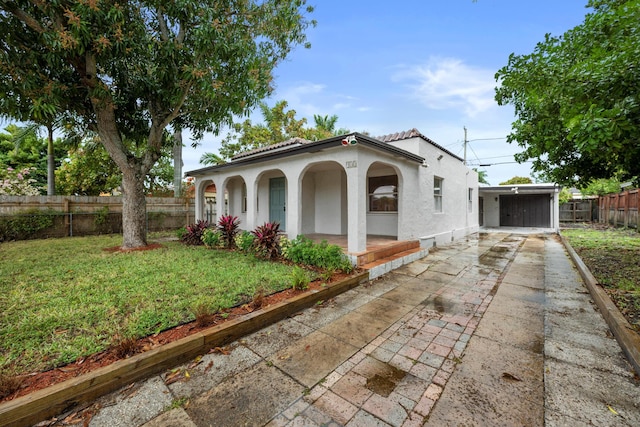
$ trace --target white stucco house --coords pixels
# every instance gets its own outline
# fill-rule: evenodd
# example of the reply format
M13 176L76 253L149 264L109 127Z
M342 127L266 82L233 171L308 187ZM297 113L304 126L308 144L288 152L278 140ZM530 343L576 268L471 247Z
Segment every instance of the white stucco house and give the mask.
M539 228L557 232L560 226L559 203L559 195L561 187L552 183L545 183L541 184L520 184L479 187L479 220L481 226L489 228L500 227Z
M213 183L221 195L224 190L226 198L216 197L216 211L238 216L243 229L250 230L268 221L279 221L287 236L294 239L297 235L318 234L347 236L348 252L354 253L366 250L367 236L389 236L398 240L419 240L423 248L442 244L478 231L478 174L465 166L463 160L412 128L412 130L375 138L356 133L315 141L296 138L274 145L239 154L227 163L191 171L185 175L196 178L196 219L206 219L207 205L203 191Z

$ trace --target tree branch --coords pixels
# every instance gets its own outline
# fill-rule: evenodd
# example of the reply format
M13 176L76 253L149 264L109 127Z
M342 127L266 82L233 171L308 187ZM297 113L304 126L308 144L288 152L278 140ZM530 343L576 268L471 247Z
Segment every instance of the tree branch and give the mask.
M13 15L19 20L21 21L30 28L40 34L45 33L46 29L40 25L40 23L34 18L12 3L4 3L4 7Z
M158 22L160 29L160 34L162 41L166 42L169 41L170 37L170 33L165 19L162 13L163 11L162 7L157 8L157 16Z

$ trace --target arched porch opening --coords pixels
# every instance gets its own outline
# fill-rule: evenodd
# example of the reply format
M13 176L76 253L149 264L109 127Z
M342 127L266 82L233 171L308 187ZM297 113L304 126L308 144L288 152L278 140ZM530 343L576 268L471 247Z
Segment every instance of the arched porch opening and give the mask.
M367 236L383 236L397 239L399 232L398 225L402 207L401 189L402 179L400 172L392 165L381 162L373 162L367 170Z
M242 176L238 175L227 178L224 183L225 195L225 214L238 217L240 221L240 228L246 229L247 209L247 188L245 180Z
M319 234L324 235L346 235L348 224L347 183L347 178L344 168L338 163L334 161L327 161L309 165L300 176L301 200L301 233L307 235Z

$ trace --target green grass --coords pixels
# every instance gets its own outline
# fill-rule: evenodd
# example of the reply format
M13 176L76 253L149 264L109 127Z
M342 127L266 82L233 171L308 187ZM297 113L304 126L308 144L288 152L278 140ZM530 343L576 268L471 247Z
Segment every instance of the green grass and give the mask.
M291 287L292 266L257 259L240 253L185 246L175 241L163 242L164 249L124 253L110 253L102 249L121 245L121 236L99 236L11 242L0 244L0 369L9 367L20 372L31 372L49 369L105 349L111 345L116 335L142 337L193 320L195 308L204 304L214 312L251 300L257 287L275 291Z

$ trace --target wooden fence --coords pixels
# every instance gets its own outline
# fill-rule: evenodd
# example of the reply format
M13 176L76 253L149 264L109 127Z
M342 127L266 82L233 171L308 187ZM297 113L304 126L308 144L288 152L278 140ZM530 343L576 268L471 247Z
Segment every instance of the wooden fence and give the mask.
M576 223L597 221L598 217L598 201L595 199L573 199L559 206L559 218L561 223Z
M639 189L628 190L618 194L611 194L599 197L599 222L606 223L616 226L634 228L640 230L640 219L638 215L638 209Z
M0 241L38 238L76 236L118 233L122 233L122 197L58 196L0 196ZM147 212L146 225L148 231L175 230L195 221L194 199L147 197Z

